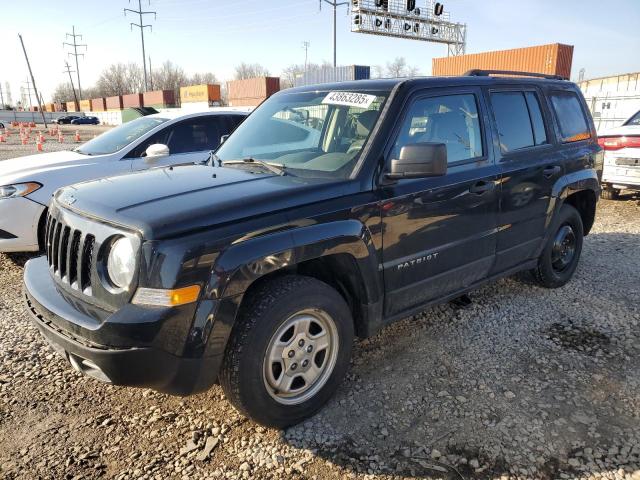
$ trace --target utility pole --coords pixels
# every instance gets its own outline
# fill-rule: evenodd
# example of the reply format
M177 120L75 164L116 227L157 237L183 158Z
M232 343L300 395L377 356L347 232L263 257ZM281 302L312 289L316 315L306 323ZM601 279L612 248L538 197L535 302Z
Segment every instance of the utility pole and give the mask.
M139 24L131 22L130 25L131 31L134 26L140 28L142 49L143 67L144 74L145 90L149 90L149 87L147 78L146 59L144 37L144 28L148 27L152 29L152 25L148 24L148 25L143 24L143 15L152 14L154 15L154 19L157 19L157 12L153 11L142 11L141 4L141 0L138 0L139 7L138 10L133 10L128 8L124 8L124 13L126 17L127 11L139 15Z
M0 109L4 109L5 105L4 100L3 89L2 91L2 86L0 83Z
M34 78L29 61L22 37L20 34L18 34L22 47L25 57L31 79L31 80L37 101L39 96L38 93ZM47 128L47 124L46 119L44 113L42 109L42 105L39 105L39 109L43 119L44 127Z
M305 74L307 73L308 61L308 50L310 46L310 42L308 41L303 41L303 44L302 44L305 51L305 55L304 70Z
M26 84L26 89L28 97L30 109L33 105L31 98L31 83L28 77L27 80L24 82L21 83Z
M320 0L320 10L322 6L322 1L333 7L333 63L334 69L337 65L337 54L336 52L337 48L336 43L337 45L337 7L350 4L347 2L338 2L335 0Z
M78 96L76 95L76 91L74 86L73 81L71 74L74 71L70 70L70 65L65 60L65 63L66 71L62 73L68 73L73 93L75 102L76 108L79 108Z
M149 77L150 89L153 90L153 82L151 61L151 57L149 54Z
M82 47L87 48L87 44L77 44L76 38L82 39L82 35L75 33L75 26L72 26L72 34L67 33L65 38L72 37L74 43L63 42L63 46L66 45L73 47L74 52L68 52L68 55L73 55L75 58L78 87L79 96L82 97L80 79L78 59L78 56L83 56L84 58L84 53L78 53L77 50L78 47Z

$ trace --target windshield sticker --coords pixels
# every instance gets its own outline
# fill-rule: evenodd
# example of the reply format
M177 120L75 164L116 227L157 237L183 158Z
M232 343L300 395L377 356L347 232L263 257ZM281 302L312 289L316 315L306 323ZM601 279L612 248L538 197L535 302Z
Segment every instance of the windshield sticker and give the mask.
M329 93L323 100L321 104L334 105L339 105L357 107L365 109L369 108L376 98L376 95L361 94L363 93L333 91Z

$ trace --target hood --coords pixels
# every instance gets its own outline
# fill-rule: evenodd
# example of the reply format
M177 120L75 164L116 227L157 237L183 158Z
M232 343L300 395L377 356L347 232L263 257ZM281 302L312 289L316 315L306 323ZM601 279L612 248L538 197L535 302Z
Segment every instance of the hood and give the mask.
M21 157L8 160L0 161L0 185L26 181L40 181L43 173L94 163L103 156L90 156L71 151L58 151Z
M103 220L141 232L146 240L161 239L250 217L275 212L308 203L344 195L349 182L323 179L305 179L289 175L281 176L263 173L255 173L236 168L201 165L189 165L155 169L73 185L60 190L56 195L57 202L64 207L85 215Z

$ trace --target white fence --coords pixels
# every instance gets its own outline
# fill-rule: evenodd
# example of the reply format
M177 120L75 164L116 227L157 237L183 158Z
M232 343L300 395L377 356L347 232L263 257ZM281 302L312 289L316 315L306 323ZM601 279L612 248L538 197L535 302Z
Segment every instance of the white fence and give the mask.
M626 120L640 110L640 72L582 81L577 84L581 89L593 117L596 128L598 132L621 125Z

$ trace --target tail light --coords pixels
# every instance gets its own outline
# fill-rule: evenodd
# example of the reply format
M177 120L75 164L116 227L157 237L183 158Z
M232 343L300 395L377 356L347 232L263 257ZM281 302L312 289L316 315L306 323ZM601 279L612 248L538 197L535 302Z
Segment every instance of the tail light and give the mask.
M623 148L640 148L640 136L607 136L603 137L598 137L598 144L605 150L619 150Z

